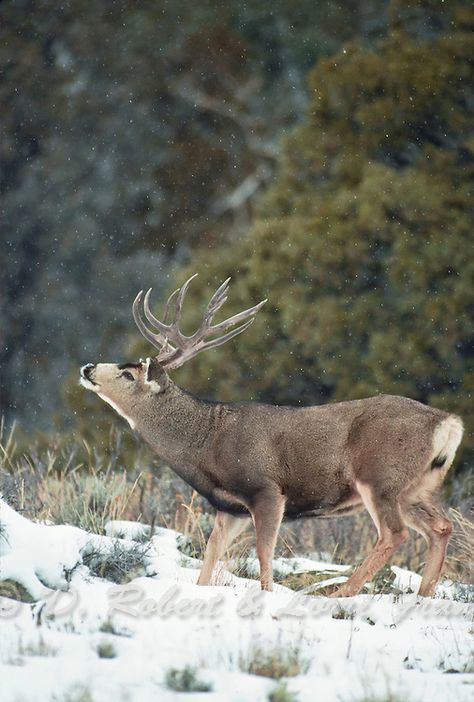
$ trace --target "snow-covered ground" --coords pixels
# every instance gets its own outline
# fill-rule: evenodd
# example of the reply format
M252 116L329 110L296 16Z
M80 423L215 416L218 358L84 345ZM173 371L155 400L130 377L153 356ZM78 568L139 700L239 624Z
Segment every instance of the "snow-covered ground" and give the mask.
M199 563L178 550L183 536L171 530L157 529L145 551L145 574L122 586L94 576L82 560L89 553L109 552L117 547L134 550L146 534L146 527L128 522L109 522L106 536L91 535L75 527L38 524L25 519L0 499L0 581L17 581L35 602L25 603L0 596L0 695L3 702L63 702L156 701L186 699L186 694L169 690L164 679L169 668L197 667L199 678L211 684L213 691L195 693L195 699L263 702L276 685L276 680L244 672L251 660L271 651L294 651L303 672L287 679L288 688L300 701L349 702L396 699L412 702L428 699L437 702L473 700L474 694L474 668L472 660L473 606L452 599L457 587L443 583L432 601L419 598L414 594L364 595L340 600L298 594L279 585L273 593L262 593L255 581L234 576L221 564L212 587L196 586ZM279 572L322 571L343 581L346 567L304 559L280 559L274 563ZM396 568L397 587L417 589L419 576Z

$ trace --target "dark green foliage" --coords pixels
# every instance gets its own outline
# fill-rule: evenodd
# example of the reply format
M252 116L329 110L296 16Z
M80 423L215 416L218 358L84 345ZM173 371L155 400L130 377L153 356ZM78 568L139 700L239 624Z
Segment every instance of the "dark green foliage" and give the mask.
M181 282L192 269L202 272L188 306L188 324L196 325L212 286L229 275L235 276L228 313L269 297L252 328L227 346L199 357L181 371L178 380L189 389L225 399L254 399L293 404L357 398L381 392L403 394L460 414L466 423L463 457L473 450L474 337L472 292L474 280L473 240L471 214L474 167L473 92L474 13L469 4L458 0L437 7L434 19L432 3L398 1L391 4L392 27L387 36L371 48L353 41L335 56L320 60L310 75L311 101L304 124L284 141L278 177L263 202L250 235L243 241L194 257L188 268L178 271L175 282Z
M0 368L0 415L48 430L54 418L62 425L73 418L75 405L67 411L60 390L68 379L77 386L77 366L94 359L126 360L132 299L146 280L158 290L166 283L171 262L181 258L190 245L208 246L246 232L256 197L273 173L279 133L297 120L307 102L305 75L308 67L359 31L368 36L385 23L385 9L366 11L366 0L326 1L323 7L311 0L266 2L262 0L188 3L181 0L138 3L133 0L55 3L21 0L0 3L0 97L1 119L0 160L0 273ZM107 415L102 409L88 415L90 425Z

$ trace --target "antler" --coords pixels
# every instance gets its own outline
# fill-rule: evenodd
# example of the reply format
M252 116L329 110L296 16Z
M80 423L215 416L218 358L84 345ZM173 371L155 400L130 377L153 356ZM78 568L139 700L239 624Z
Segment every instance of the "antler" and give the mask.
M189 337L180 332L179 326L184 299L190 283L198 274L194 274L179 288L170 295L165 306L163 321L158 320L150 310L150 302L151 288L145 293L143 304L146 319L157 331L153 332L148 329L141 316L140 309L143 291L139 292L133 304L133 316L136 324L143 336L160 351L157 356L158 362L167 369L177 368L202 351L214 348L224 343L244 331L253 323L256 314L266 301L265 300L250 308L232 316L216 325L212 325L213 317L226 301L230 278L224 281L211 297L204 314L202 323L197 331ZM225 331L241 322L244 323L221 336L206 341L207 338Z

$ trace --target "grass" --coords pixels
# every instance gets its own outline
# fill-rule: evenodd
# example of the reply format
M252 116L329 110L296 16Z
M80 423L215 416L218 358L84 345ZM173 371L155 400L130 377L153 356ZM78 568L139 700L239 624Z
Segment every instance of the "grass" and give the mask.
M119 635L113 623L110 619L108 619L103 622L99 628L99 632L115 635Z
M212 530L214 523L214 515L211 513L206 513L199 510L193 511L193 503L197 496L197 493L193 493L190 504L183 506L187 513L187 517L184 521L183 526L183 535L178 538L178 547L183 554L192 558L203 559L206 544Z
M327 571L291 573L280 578L275 578L275 581L294 590L301 590L310 587L340 574L330 570ZM311 590L309 590L309 594L313 594ZM349 571L343 575L350 574ZM317 591L318 595L321 591Z
M468 657L464 663L457 668L450 667L446 667L444 660L441 660L438 666L442 673L447 674L474 674L474 652L470 650Z
M105 641L101 641L98 645L96 649L97 654L99 658L110 659L117 657L117 652L115 646L111 642Z
M6 529L5 525L0 521L0 542L8 543L8 541Z
M201 680L197 677L196 669L190 666L186 666L182 669L172 668L167 671L165 677L165 685L171 690L178 692L209 692L213 690L212 684Z
M136 483L129 483L126 472L116 473L98 473L91 472L87 474L75 473L68 475L48 477L41 486L39 498L47 505L58 505L51 514L55 523L66 524L72 524L90 532L101 534L105 533L105 524L112 519L121 519L125 512L128 503L136 487Z
M336 610L331 615L332 619L341 620L350 620L354 619L354 613L347 609L341 606L338 606Z
M133 542L132 546L115 540L111 549L97 549L86 551L83 555L83 562L95 576L106 579L118 584L122 584L127 583L137 577L146 576L147 555L150 548L150 543Z
M395 574L391 569L391 565L387 564L380 569L371 580L368 586L369 592L373 594L379 594L394 593L394 588Z
M34 600L26 589L22 585L11 580L4 580L0 582L0 596L10 598L19 601L27 603L31 603L35 601Z
M53 694L50 702L94 702L92 695L88 687L81 685L75 685L60 696Z
M282 681L280 681L270 692L267 697L268 702L298 702L298 697L297 693L288 690L287 683Z
M14 509L29 518L59 524L70 524L98 534L104 534L108 520L124 520L139 521L149 525L151 534L155 525L176 529L185 536L184 547L194 555L201 555L213 523L213 516L206 502L157 457L150 454L143 442L136 440L130 448L130 437L113 427L98 447L91 447L84 437L38 436L29 439L26 450L16 443L17 430L13 427L8 433L0 419L0 493Z
M456 572L467 574L460 579L467 583L473 583L472 555L474 552L474 523L458 509L451 508L449 511L449 516L453 523L453 532L450 543L448 560L453 572L453 579L456 579Z
M18 654L22 656L37 657L54 657L58 655L57 649L46 643L40 634L36 642L31 642L25 645L21 641L18 650Z
M251 674L276 679L278 680L284 677L293 677L301 674L305 674L309 669L310 661L303 656L299 645L284 645L280 641L274 646L264 647L263 645L255 644L246 655L240 655L239 660L239 667L241 671Z
M131 635L122 631L118 630L113 622L109 618L103 622L99 628L100 633L110 634L116 636L128 637Z

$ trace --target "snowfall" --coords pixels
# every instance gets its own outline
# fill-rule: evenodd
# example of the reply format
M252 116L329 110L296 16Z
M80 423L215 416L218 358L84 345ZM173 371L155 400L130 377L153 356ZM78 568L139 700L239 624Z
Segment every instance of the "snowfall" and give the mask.
M244 672L255 651L296 650L303 664L301 674L284 679L290 692L301 702L319 700L326 702L399 699L405 702L463 700L474 700L474 668L472 660L473 606L466 601L468 589L443 580L433 600L416 596L420 576L394 567L396 593L339 599L295 591L277 584L273 593L261 592L255 580L235 576L220 562L210 587L196 586L200 562L182 553L183 535L168 529L156 528L148 540L145 574L121 586L93 575L86 554L106 552L118 547L132 550L147 534L147 526L130 522L109 522L102 537L68 525L49 525L28 520L0 499L0 580L18 584L30 595L28 603L6 596L0 597L0 694L2 702L49 701L161 701L187 699L191 693L171 691L166 683L166 671L193 666L200 680L209 683L213 691L192 693L193 700L265 702L278 683L274 679ZM273 563L276 573L328 572L333 582L343 582L348 567L304 558L278 559ZM98 651L108 645L113 657L101 657ZM258 567L251 558L247 567Z

